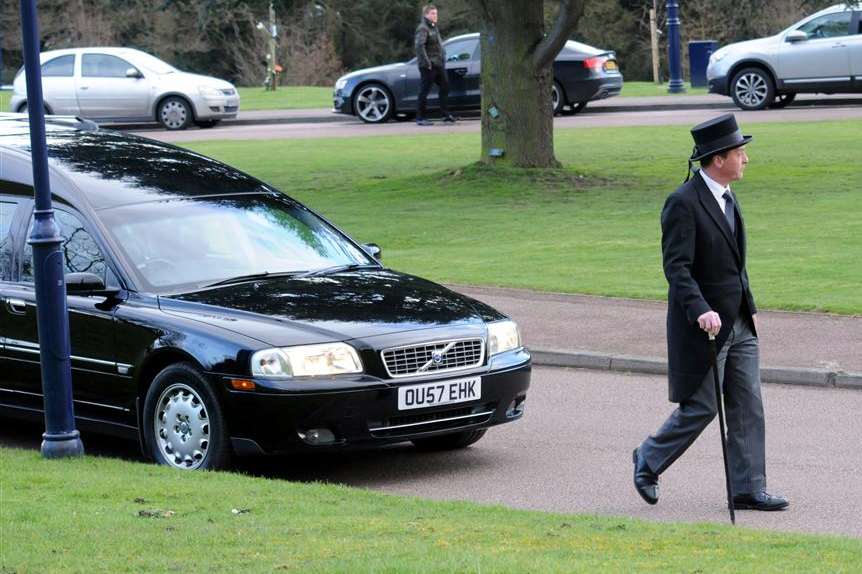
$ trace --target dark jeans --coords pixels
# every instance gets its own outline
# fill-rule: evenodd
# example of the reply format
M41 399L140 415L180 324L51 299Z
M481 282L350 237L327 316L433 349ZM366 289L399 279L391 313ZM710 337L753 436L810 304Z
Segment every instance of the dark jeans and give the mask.
M439 88L439 103L440 109L444 117L448 115L447 100L449 86L445 68L434 65L431 69L424 68L420 68L421 80L420 90L417 102L417 120L425 118L427 96L431 88L432 84L436 83Z

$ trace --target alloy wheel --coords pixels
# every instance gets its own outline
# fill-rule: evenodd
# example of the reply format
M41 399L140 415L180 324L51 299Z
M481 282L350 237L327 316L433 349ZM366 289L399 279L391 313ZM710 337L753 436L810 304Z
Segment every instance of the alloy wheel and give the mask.
M734 89L738 100L745 106L751 108L758 108L763 106L769 90L766 80L760 73L750 72L739 76L735 84Z
M154 441L167 463L177 468L192 470L201 466L205 460L210 447L210 420L204 402L194 389L182 383L174 383L166 388L160 395L156 404L153 422Z
M364 87L360 92L356 99L356 111L362 120L369 123L377 123L386 121L390 113L391 103L388 93L381 87L373 85Z

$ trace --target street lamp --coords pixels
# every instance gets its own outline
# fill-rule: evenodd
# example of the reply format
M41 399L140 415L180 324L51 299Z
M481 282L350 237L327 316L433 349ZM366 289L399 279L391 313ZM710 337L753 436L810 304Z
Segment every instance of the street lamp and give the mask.
M70 339L64 275L63 253L60 248L62 240L54 218L49 179L39 45L38 17L34 0L20 0L31 148L31 156L35 194L34 225L28 241L33 248L40 357L46 428L40 450L44 458L58 458L84 455L79 433L75 428L72 393L70 353Z
M684 83L682 77L681 63L680 54L681 50L680 41L680 29L679 8L677 0L667 0L666 5L667 12L668 38L670 77L668 88L668 93L681 93L685 92Z

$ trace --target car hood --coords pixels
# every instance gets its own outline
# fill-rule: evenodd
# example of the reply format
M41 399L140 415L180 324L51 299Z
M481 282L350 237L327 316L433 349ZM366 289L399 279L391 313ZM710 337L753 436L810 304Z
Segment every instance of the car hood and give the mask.
M234 89L234 85L229 82L214 77L190 73L188 72L177 71L169 73L156 75L160 83L187 86L194 89L198 86L205 86L220 89Z
M779 35L728 44L722 47L713 54L719 56L726 54L744 52L758 52L765 48L773 45L782 41L782 34L777 34Z
M487 320L496 320L504 317L487 306L427 280L387 270L366 270L320 276L276 278L209 289L191 293L160 298L160 305L163 311L241 333L274 346L287 346L363 338L400 332L455 325L481 324Z
M402 62L403 63L396 63L361 69L347 74L338 79L343 80L347 80L363 76L367 74L375 74L386 73L396 71L408 65Z

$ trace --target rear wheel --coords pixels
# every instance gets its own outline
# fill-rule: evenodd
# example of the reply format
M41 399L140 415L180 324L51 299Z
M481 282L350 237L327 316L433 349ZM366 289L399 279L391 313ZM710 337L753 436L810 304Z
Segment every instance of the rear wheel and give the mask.
M563 108L564 104L564 93L561 85L555 80L552 87L552 106L553 114L556 115L560 113Z
M795 100L796 93L781 93L777 95L774 100L769 107L775 109L779 109L784 108L790 104Z
M143 416L144 438L148 453L158 463L185 470L214 469L225 467L230 459L227 431L222 411L217 398L199 369L188 363L180 363L167 367L157 374L146 394Z
M745 68L736 74L731 83L731 95L736 105L742 109L751 111L764 109L772 103L775 98L774 84L770 75L761 68Z
M411 440L418 449L428 451L452 450L463 449L479 441L485 434L487 429L478 429L425 438Z

